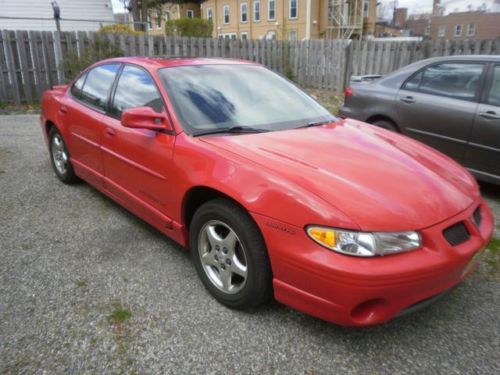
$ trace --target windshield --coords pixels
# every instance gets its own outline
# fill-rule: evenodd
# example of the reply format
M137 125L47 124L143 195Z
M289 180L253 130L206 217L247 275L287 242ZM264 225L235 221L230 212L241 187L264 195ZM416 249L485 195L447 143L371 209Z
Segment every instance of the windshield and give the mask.
M159 74L182 126L190 133L195 135L222 131L226 129L252 129L258 131L269 131L289 129L336 119L330 113L302 91L285 79L263 67L255 65L231 65L202 65L174 67L161 69Z

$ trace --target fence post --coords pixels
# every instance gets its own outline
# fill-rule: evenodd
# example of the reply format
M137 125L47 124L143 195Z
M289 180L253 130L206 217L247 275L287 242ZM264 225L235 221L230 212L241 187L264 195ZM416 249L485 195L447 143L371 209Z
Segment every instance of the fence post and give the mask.
M57 32L53 32L53 36L54 44L53 42L55 57L58 84L62 83L64 81L64 77L63 60L62 53L61 36L60 32L55 31Z
M352 41L348 41L348 43L346 47L345 46L345 50L344 57L345 55L344 68L344 73L342 85L342 89L344 89L349 85L350 75L351 77L352 61L352 57L353 41L351 40Z

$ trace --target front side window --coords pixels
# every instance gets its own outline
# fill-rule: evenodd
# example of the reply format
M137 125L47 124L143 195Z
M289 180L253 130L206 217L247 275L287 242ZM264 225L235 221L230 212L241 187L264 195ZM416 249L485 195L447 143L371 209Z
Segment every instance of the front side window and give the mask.
M240 6L240 21L244 23L246 23L248 19L248 8L247 3L241 3Z
M229 5L224 5L223 9L224 23L224 24L228 24L230 21L230 10Z
M275 0L268 0L268 20L275 20L276 16L276 11L275 7L276 5Z
M245 65L214 65L182 66L160 69L159 74L182 125L188 132L194 135L226 129L236 126L257 128L266 131L289 129L315 122L334 120L333 116L324 108L302 91L282 77L261 66Z
M460 37L462 34L462 25L456 25L455 28L454 36L456 37Z
M429 94L454 98L458 99L471 101L475 99L484 65L477 63L443 63L430 66L406 83L405 88Z
M255 0L253 4L254 16L254 21L256 22L260 21L260 0Z
M289 17L290 19L294 19L297 18L297 11L298 13L297 6L298 0L289 0Z
M105 110L107 106L109 97L113 83L120 66L119 64L104 64L91 69L87 74L87 78L81 91L80 98L82 101L92 106L102 110Z
M149 73L137 67L127 65L123 70L119 78L111 109L113 115L120 117L123 110L130 108L143 107L150 107L160 114L164 108L164 102L154 82Z
M490 89L488 97L488 104L500 107L500 65L496 65L494 71L494 76L491 88Z

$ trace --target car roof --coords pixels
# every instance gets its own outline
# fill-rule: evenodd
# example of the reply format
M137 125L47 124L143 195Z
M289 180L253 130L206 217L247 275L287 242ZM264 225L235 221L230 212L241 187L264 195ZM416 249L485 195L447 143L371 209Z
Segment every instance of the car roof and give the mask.
M447 56L444 56L428 58L428 59L422 60L419 62L435 62L451 60L458 61L479 61L477 60L486 61L491 61L495 62L500 61L500 55L451 55Z
M99 62L99 63L106 62L113 62L130 63L142 66L147 69L152 69L154 70L167 67L181 66L204 65L239 65L250 64L257 65L257 63L250 61L238 59L222 58L213 58L191 57L147 57L133 56L131 57L122 57L107 59Z

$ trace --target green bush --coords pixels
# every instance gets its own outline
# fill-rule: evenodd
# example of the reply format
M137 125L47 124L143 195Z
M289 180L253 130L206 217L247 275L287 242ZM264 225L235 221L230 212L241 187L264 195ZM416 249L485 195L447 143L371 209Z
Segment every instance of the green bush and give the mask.
M87 46L81 56L78 56L77 51L71 51L64 56L63 66L65 79L69 81L75 77L80 72L94 63L103 59L114 57L119 57L123 56L123 52L120 47L113 43L104 35L96 34L95 40Z
M211 20L209 20L198 18L183 18L176 20L170 20L166 22L165 29L166 36L200 37L204 37L208 38L212 37L213 29L213 24Z
M135 35L143 34L142 32L136 31L135 31L128 26L130 25L122 24L107 24L109 25L102 26L99 30L99 32L104 33L122 33L126 34Z

